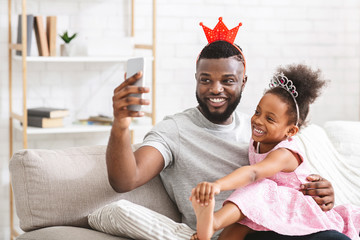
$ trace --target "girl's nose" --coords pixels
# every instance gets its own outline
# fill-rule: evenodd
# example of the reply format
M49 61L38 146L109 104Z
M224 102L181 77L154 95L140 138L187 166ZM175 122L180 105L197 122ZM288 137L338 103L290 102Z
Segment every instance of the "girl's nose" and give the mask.
M252 122L257 125L262 125L262 122L260 117L259 116L255 116L252 118Z

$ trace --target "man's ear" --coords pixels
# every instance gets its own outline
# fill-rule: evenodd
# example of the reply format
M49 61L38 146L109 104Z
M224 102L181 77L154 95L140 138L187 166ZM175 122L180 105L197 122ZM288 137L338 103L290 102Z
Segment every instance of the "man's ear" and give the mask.
M291 137L297 134L299 130L299 127L294 125L293 125L290 127L289 128L286 135L287 137Z
M247 83L248 77L249 76L245 75L243 81L243 85L245 85Z
M241 91L243 91L245 86L247 82L247 75L244 75L244 77L242 81L241 87Z

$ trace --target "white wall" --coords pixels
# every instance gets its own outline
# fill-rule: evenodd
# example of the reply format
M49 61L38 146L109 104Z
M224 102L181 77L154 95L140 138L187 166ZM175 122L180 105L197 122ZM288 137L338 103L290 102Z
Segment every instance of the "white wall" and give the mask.
M311 109L311 121L320 125L329 120L359 120L360 98L360 48L360 2L356 0L292 0L229 0L225 1L207 0L158 0L157 33L157 121L161 120L165 115L175 113L196 105L194 72L196 58L207 41L199 24L202 20L206 26L213 28L217 22L218 17L222 16L226 25L231 28L242 22L236 41L243 49L247 60L249 80L239 109L251 114L267 83L276 66L280 64L305 63L322 70L325 77L332 82ZM29 107L41 104L70 108L74 117L83 117L87 114L111 113L111 97L113 88L121 81L123 72L121 65L111 64L80 63L72 64L65 63L57 64L44 63L38 64L33 63L28 65L29 91ZM128 1L104 0L49 1L28 0L28 13L58 16L58 27L59 33L68 28L80 33L78 41L92 46L97 43L96 49L110 53L114 50L107 47L128 34L129 26L125 24L128 17ZM7 4L7 0L0 0L0 176L1 196L8 196L8 121ZM36 137L30 146L56 148L76 145L99 144L106 144L107 134L97 135L68 135L65 139L61 136L53 136L50 142L46 137ZM136 24L138 43L150 42L151 11L149 1L137 0L137 13L139 18ZM0 220L1 238L8 236L7 200L0 199L0 215L5 217ZM15 83L15 103L19 103L19 83ZM36 46L34 41L32 53L36 54ZM12 7L19 9L20 1ZM15 71L14 77L20 73Z
M243 49L247 60L249 80L239 109L251 113L268 82L269 78L278 64L305 63L322 70L325 77L332 82L322 96L312 108L312 121L321 124L327 120L341 119L354 120L359 120L359 58L360 2L355 0L334 1L316 0L294 1L278 0L274 1L256 0L254 1L227 1L223 4L218 1L197 1L193 4L188 4L195 1L168 1L164 4L159 4L158 32L159 60L158 73L159 79L158 96L159 102L173 102L165 106L159 103L158 108L159 119L166 114L173 113L195 104L194 91L194 65L197 55L206 42L205 37L199 24L201 20L206 26L214 27L219 16L223 16L225 22L230 29L240 21L244 24L240 29L236 41ZM185 89L180 91L175 89Z

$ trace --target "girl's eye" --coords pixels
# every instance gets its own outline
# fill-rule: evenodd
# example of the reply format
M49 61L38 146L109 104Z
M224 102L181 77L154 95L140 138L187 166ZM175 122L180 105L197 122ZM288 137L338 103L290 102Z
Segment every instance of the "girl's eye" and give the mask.
M274 122L274 119L270 117L267 117L267 120L271 122Z
M257 110L255 110L255 115L259 115L261 113Z

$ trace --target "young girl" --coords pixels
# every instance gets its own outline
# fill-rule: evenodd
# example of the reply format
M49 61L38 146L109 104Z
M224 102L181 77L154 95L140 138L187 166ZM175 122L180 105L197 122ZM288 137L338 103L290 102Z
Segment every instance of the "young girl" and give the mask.
M292 138L304 124L309 110L309 106L318 97L321 88L325 85L325 81L321 80L319 71L315 72L305 65L292 65L285 68L279 68L270 83L270 89L266 91L259 103L251 120L252 138L249 148L249 160L251 165L242 167L230 174L214 182L202 182L192 190L191 201L197 217L197 232L191 239L209 240L214 232L237 222L241 224L234 230L223 231L219 239L242 239L251 231L266 231L270 230L285 235L305 235L325 230L336 230L345 234L352 239L359 239L360 223L360 208L350 205L338 206L324 213L312 197L303 195L299 190L299 186L304 182L309 173L306 160L296 147ZM226 201L221 209L214 213L214 195L224 191L236 189Z

